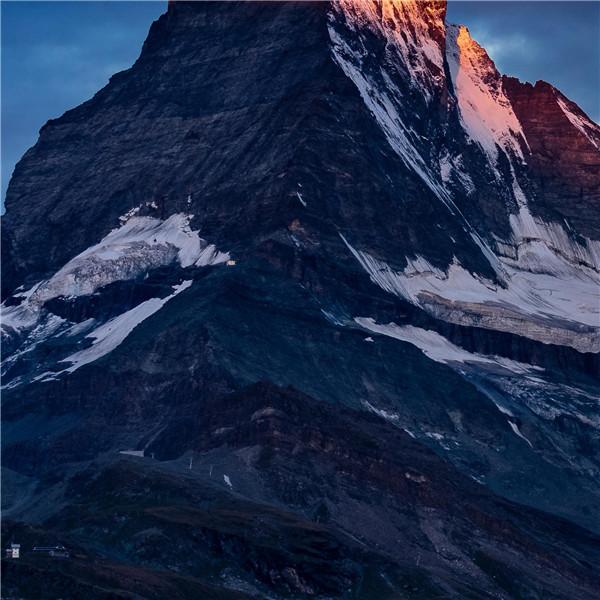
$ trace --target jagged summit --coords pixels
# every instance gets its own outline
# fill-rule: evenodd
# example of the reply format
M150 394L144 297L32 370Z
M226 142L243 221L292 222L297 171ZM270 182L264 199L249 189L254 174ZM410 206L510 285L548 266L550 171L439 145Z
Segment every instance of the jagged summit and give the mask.
M387 42L382 58L395 64L397 68L404 69L412 82L421 86L428 99L438 90L444 74L445 19L446 11L446 2L427 2L392 0L386 0L382 2L358 2L354 0L342 0L332 3L333 11L345 19L350 30L359 37L368 31L381 35Z
M468 135L480 145L491 160L496 161L499 147L510 155L524 159L527 143L522 127L503 89L501 76L485 50L473 39L465 26L450 25L448 29L448 37L446 51L450 72L462 122Z

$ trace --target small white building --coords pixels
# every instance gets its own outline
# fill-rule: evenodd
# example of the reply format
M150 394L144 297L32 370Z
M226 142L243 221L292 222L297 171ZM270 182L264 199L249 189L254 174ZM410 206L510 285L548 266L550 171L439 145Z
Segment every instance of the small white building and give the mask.
M6 549L6 558L16 559L20 558L20 544L16 544L12 543Z

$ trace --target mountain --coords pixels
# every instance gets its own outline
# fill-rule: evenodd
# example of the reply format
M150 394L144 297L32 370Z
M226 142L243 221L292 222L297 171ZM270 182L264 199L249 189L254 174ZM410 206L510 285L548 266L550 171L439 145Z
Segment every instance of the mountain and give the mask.
M446 23L446 2L336 0L329 2L173 2L151 28L138 60L88 101L42 127L38 142L20 160L9 185L3 222L3 535L24 548L22 561L3 561L5 593L28 598L470 598L593 599L600 588L600 451L599 370L600 334L600 127L548 82L531 85L503 75L465 27ZM59 543L70 549L70 559L60 561L26 552L31 546Z

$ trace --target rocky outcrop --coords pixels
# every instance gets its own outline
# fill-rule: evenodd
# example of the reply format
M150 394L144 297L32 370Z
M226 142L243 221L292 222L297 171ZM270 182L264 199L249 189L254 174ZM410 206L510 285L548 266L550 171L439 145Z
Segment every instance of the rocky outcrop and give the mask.
M600 134L597 124L593 123L577 106L551 85L543 81L538 81L533 85L508 76L503 78L503 87L523 128L530 148L529 163L532 185L536 187L532 203L533 211L543 215L552 215L557 222L564 218L570 227L583 235L598 240L600 236Z

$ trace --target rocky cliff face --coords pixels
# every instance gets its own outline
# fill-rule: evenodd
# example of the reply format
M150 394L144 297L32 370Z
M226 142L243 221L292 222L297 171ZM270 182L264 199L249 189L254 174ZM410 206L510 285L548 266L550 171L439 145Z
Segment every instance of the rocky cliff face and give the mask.
M407 597L592 598L600 583L591 566L600 525L600 447L598 397L600 223L596 217L600 179L600 128L548 83L531 86L503 76L465 28L445 23L445 3L341 0L329 3L173 3L151 29L138 61L85 103L43 126L38 143L20 160L9 187L3 224L3 465L7 535L31 539L60 537L80 554L54 577L57 587L100 599L107 584L125 598L131 577L153 582L143 597ZM16 594L38 596L51 565L30 559L6 575ZM181 559L159 551L167 537Z
M563 219L582 235L597 239L600 225L598 221L598 208L600 200L600 182L598 174L600 170L600 141L598 127L572 102L546 82L538 81L534 86L509 77L503 77L503 86L524 129L530 148L530 177L535 188L532 200L533 210L539 210L540 214L553 215L556 221Z

